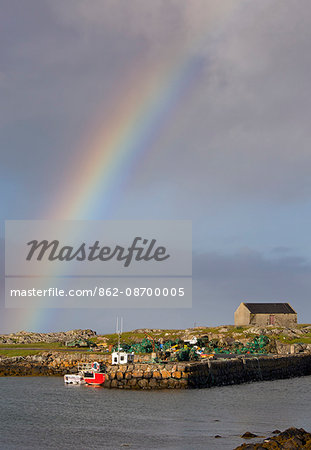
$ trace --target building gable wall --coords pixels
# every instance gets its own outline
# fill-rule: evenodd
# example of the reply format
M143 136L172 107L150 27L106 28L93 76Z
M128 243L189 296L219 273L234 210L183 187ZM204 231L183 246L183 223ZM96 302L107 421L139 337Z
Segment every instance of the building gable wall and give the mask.
M234 318L235 326L239 326L248 325L250 322L250 312L242 302L237 309L234 314Z

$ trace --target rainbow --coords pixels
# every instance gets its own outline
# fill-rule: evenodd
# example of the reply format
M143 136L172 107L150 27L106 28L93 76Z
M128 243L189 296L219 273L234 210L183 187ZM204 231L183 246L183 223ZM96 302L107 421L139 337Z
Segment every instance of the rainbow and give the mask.
M163 65L162 69L152 67L148 68L129 86L127 85L117 105L106 120L91 139L84 152L84 156L77 167L74 167L73 174L68 173L68 179L75 181L67 183L60 193L55 209L47 214L52 218L77 220L93 218L99 208L103 219L124 192L124 191L142 157L152 150L155 143L160 137L169 122L169 118L181 107L182 102L197 85L203 66L203 60L197 57L190 62L186 59L178 64L178 71L176 67L176 62L171 60Z
M206 62L205 60L191 51L204 41L209 30L207 30L186 47L168 45L169 49L161 53L161 64L158 60L153 64L142 63L140 68L130 75L123 83L123 87L119 87L121 92L117 97L109 101L111 111L96 118L96 126L92 128L91 136L84 139L83 149L79 148L77 153L82 155L79 161L74 161L67 170L65 184L59 188L54 207L47 210L45 219L72 220L103 219L108 218L111 211L120 200L128 184L141 162L165 134L166 128L172 120L176 121L183 108L184 102L193 97L201 87L200 82ZM55 320L58 315L57 311L44 312L44 305L38 303L37 307L28 311L23 321L27 329L45 328ZM228 10L223 13L223 20L228 19L243 2L238 2L235 6L228 6Z
M173 76L171 72L173 61L165 64L160 73L151 68L144 72L143 76L127 88L111 116L92 138L84 153L84 157L72 171L67 174L69 181L68 185L61 189L57 200L61 199L61 203L56 205L55 209L49 212L50 218L60 220L76 220L96 218L96 211L100 211L101 219L105 217L121 197L139 162L149 152L167 125L170 118L190 92L197 88L203 65L201 59L195 58L190 64L186 59L183 63L184 67ZM46 328L59 314L58 310L49 309L53 299L46 297L32 299L33 308L27 310L27 329ZM44 278L39 288L47 288ZM61 274L55 271L50 275L54 277ZM61 311L62 316L65 310Z

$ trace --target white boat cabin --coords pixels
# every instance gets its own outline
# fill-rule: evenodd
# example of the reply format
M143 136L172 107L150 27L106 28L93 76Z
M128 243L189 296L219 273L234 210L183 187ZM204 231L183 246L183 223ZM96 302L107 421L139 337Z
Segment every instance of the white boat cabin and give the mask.
M112 365L123 364L129 364L134 362L134 352L130 353L122 352L113 352L112 355Z

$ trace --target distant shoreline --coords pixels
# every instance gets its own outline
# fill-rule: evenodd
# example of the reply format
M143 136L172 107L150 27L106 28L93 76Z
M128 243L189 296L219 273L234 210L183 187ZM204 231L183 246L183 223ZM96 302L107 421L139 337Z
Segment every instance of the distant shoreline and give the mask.
M247 383L247 382L273 380L311 375L311 353L303 353L298 355L247 357L240 356L234 358L192 362L170 362L152 363L148 358L128 365L110 365L109 360L109 355L102 356L90 353L74 352L58 352L54 351L33 355L14 357L0 357L0 376L61 376L67 373L77 373L78 363L97 361L105 363L107 367L107 374L103 388L134 389L175 389L202 388Z

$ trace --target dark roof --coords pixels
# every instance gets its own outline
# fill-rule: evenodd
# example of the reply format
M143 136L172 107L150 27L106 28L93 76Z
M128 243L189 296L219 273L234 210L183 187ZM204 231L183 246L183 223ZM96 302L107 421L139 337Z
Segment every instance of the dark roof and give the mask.
M249 309L250 313L257 314L296 314L296 313L293 308L288 304L290 303L244 303L245 306Z

